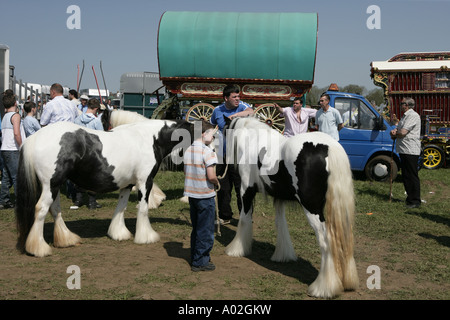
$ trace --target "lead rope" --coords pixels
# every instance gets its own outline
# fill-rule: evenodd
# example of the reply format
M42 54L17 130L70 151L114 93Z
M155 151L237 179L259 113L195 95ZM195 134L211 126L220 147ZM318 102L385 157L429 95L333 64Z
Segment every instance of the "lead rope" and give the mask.
M217 235L220 236L221 236L220 226L220 222L218 206L218 196L217 194L221 187L220 186L220 181L215 189L216 193L215 200L216 218L217 226ZM220 180L224 178L226 174L228 169L228 164L226 164L225 170L223 174L222 175L217 177L219 181Z

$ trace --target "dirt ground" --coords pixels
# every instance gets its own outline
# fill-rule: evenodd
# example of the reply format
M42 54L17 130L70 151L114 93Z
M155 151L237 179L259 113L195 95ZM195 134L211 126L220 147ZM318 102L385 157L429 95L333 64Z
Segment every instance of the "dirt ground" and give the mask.
M271 213L264 214L262 205L253 217L254 242L250 256L240 258L230 257L225 254L225 247L233 240L237 227L237 220L220 228L221 236L217 235L211 256L217 270L211 272L191 272L190 267L190 225L188 205L177 200L182 190L166 190L167 200L158 210L150 210L149 215L153 227L161 236L160 242L139 246L131 240L118 242L108 238L107 232L117 200L117 194L110 194L97 197L103 208L95 210L89 210L83 207L78 210L69 210L71 203L65 196L61 196L64 219L68 228L82 238L82 244L68 248L53 248L53 222L49 214L44 227L44 237L52 248L52 255L44 258L38 258L22 254L15 248L17 235L13 208L0 211L0 300L217 300L319 300L307 295L307 289L317 276L320 265L320 255L314 233L303 214L296 216L293 222L287 212L288 224L294 223L303 226L290 231L298 258L297 262L281 263L272 262L270 258L275 248L275 237L266 230L274 230L273 207L267 208ZM450 300L450 283L431 280L408 269L408 264L427 269L427 263L413 251L399 249L395 252L389 241L382 237L369 237L364 234L364 230L356 230L355 235L355 256L360 282L359 290L346 292L335 299L342 300L392 300L427 299ZM432 264L438 275L448 273L448 237L442 236L431 239L418 236L412 239L414 247L419 247L427 241L444 241L438 247L445 255L437 254L437 264ZM131 197L125 217L126 226L134 235L136 220L136 204ZM371 265L380 267L381 289L370 288L374 274ZM76 265L79 269L80 288L73 288L75 273L69 269ZM445 226L448 222L440 223L428 222L431 229L437 224L440 230L435 234L445 234ZM356 219L367 217L365 213L357 213Z
M189 266L190 246L188 214L182 210L174 217L157 216L150 220L162 237L158 243L138 246L131 241L116 242L106 236L110 220L110 212L98 210L92 213L85 209L86 214L78 221L81 211L70 211L65 216L67 227L82 237L83 244L69 248L53 248L53 255L43 258L37 258L21 254L15 249L16 237L13 218L0 224L0 300L11 300L108 299L167 300L260 300L264 299L287 300L306 300L315 299L306 294L308 286L317 276L320 259L318 249L311 243L313 260L299 256L298 262L282 263L270 262L275 245L262 241L254 241L252 255L237 259L224 254L224 247L233 239L236 229L236 223L221 227L221 236L217 236L211 258L218 268L212 272L192 273ZM387 299L389 292L401 288L428 291L443 291L442 286L422 280L418 287L414 276L398 272L383 265L387 254L385 248L388 244L381 241L375 245L367 246L363 236L357 236L356 257L361 286L357 291L344 293L337 299L350 300L368 300ZM366 273L369 264L357 260L365 256L370 256L370 261L379 261L378 265L383 271L381 289L368 289L366 281L371 274ZM80 289L70 290L67 283L72 274L66 270L71 264L80 267ZM45 237L49 243L52 238L52 221L45 224ZM134 232L135 218L127 218L126 223L130 231ZM258 233L258 218L254 219L254 230ZM8 210L0 214L13 216L13 210ZM167 223L174 227L161 227Z

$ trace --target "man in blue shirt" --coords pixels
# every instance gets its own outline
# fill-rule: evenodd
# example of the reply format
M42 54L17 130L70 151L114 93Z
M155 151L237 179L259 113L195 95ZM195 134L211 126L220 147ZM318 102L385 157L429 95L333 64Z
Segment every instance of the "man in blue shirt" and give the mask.
M98 111L100 108L100 101L94 98L88 101L87 107L87 111L84 112L79 116L75 119L74 123L88 128L91 129L104 131L104 129L102 123L100 119L97 115Z
M218 201L219 217L221 220L221 224L229 224L233 214L231 207L231 195L233 184L235 189L237 200L238 209L241 211L242 207L240 196L240 188L241 182L239 174L233 165L228 166L227 172L224 177L223 174L226 168L225 157L225 141L224 140L223 163L217 164L216 172L218 177L223 175L222 179L219 179L220 189L217 194ZM222 137L225 124L224 116L229 118L249 116L254 114L254 112L250 105L244 102L240 101L240 90L238 86L234 85L228 85L224 88L223 93L224 103L223 103L215 108L211 117L210 122L214 125L218 125Z
M330 107L329 103L330 101L330 96L324 93L320 98L319 102L322 107L317 111L316 116L316 128L320 131L328 134L334 138L335 140L339 141L339 132L343 127L343 121L339 111L334 108Z
M31 101L27 101L24 105L24 109L27 114L25 118L23 120L23 126L27 137L33 134L41 128L41 127L38 121L35 117L36 111L36 105L35 103Z

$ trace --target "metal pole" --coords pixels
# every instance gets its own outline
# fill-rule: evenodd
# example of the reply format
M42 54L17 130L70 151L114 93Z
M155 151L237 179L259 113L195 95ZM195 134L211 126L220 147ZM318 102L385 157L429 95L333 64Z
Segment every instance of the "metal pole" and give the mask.
M102 75L104 85L105 89L105 93L107 96L108 92L104 76L102 65L102 61L100 61L100 67Z
M143 99L142 106L142 115L145 116L145 96L146 98L145 94L146 94L145 86L146 72L144 72L143 75L143 86L142 95Z
M81 82L83 75L85 64L84 59L83 62L82 69L79 81L77 87L77 92L79 92L79 87L80 89Z
M79 72L80 74L79 63L77 66L77 93L79 89Z
M393 173L392 167L393 165L393 158L394 150L396 139L393 139L393 144L391 152L390 167L390 187L389 202L393 201L392 200L392 195Z
M19 83L19 91L20 92L16 93L17 98L20 104L21 99L22 85L23 87L22 81L20 78Z
M102 102L102 98L98 83L94 68L94 66L92 66L92 68L94 75L96 83L98 90L100 101L101 104Z

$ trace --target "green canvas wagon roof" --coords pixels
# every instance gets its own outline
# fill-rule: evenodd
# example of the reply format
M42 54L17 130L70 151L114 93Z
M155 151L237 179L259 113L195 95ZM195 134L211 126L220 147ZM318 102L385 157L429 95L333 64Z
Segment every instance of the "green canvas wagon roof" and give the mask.
M158 34L158 55L160 76L162 80L166 78L196 78L282 80L309 82L313 83L314 78L317 38L318 18L316 13L244 13L222 12L165 12L161 18Z

